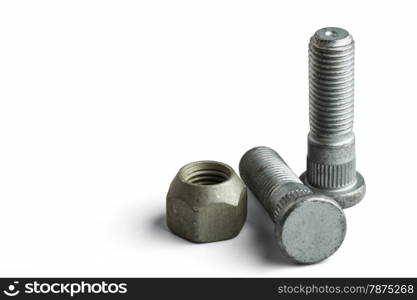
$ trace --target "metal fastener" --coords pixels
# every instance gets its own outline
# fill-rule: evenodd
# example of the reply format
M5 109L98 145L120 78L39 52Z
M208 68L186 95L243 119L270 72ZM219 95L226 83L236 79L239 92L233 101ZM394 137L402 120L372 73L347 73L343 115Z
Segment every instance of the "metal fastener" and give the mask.
M303 184L277 153L272 149L265 147L256 147L245 153L240 162L239 166L241 177L269 214L275 224L275 235L281 248L286 256L296 262L305 264L318 262L332 255L343 242L346 231L346 220L342 208L331 198L320 194L316 194Z
M171 231L177 235L188 240L199 243L219 241L232 238L238 235L246 220L247 206L247 198L246 187L243 182L230 166L217 161L200 161L190 163L181 168L170 185L166 201L167 220L167 224Z
M307 171L301 175L301 180L314 191L320 192L333 198L344 208L350 207L356 204L364 197L366 189L365 182L361 174L356 171L355 148L355 137L353 132L354 106L354 41L351 35L344 29L331 27L318 30L310 39L309 50L309 106L310 132L308 136L308 146Z

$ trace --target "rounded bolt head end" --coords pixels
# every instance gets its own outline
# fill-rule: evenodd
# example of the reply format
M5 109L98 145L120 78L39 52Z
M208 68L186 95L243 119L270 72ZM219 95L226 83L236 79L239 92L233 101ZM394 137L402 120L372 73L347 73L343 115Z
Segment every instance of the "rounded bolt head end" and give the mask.
M307 179L306 172L304 172L300 177L301 181L310 188L313 192L318 193L324 194L330 197L336 201L343 209L348 208L353 206L360 202L364 198L366 191L366 186L365 181L362 175L358 172L356 172L356 181L354 185L347 188L337 189L333 190L321 189L317 187L310 185Z
M325 259L333 254L340 246L345 238L346 230L346 219L342 208L332 199L323 195L311 194L298 198L296 201L285 213L282 220L275 228L275 232L281 248L285 255L295 262L302 264L307 264L316 263Z

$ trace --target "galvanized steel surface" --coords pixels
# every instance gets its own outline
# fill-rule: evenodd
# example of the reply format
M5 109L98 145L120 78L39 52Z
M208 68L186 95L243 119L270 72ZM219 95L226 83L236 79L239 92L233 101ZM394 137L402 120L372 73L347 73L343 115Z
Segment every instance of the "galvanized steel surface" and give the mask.
M327 195L333 198L344 208L350 207L358 203L364 196L366 188L364 179L360 173L356 171L355 138L353 131L354 107L354 41L351 35L344 29L332 27L319 29L310 39L309 50L309 64L310 132L308 136L308 147L307 170L300 178L313 190Z
M284 254L295 262L306 264L318 262L333 254L343 242L346 231L346 220L342 208L332 199L323 195L314 193L298 179L295 174L275 151L266 147L256 147L245 153L240 162L239 168L241 176L248 187L262 204L272 219L276 223L275 230L275 236Z

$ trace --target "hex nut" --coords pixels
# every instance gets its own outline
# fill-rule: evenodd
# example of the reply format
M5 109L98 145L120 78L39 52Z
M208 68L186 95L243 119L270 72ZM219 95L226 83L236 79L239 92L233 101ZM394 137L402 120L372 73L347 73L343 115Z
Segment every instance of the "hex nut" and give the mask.
M212 242L229 239L238 235L246 219L247 211L247 192L246 187L243 182L230 166L216 161L197 161L186 165L180 169L170 185L166 200L167 224L170 230L175 234L190 241L198 243Z

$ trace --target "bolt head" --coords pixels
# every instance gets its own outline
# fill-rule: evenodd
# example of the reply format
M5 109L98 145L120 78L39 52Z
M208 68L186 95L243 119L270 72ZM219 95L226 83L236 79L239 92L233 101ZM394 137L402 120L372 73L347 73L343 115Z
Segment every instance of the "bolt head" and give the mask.
M355 205L361 201L364 197L366 192L366 186L365 181L362 175L358 172L356 172L356 182L351 186L345 188L337 189L323 189L310 185L307 179L306 172L304 172L300 177L301 181L311 189L312 191L326 195L334 199L343 209L351 207Z
M296 201L287 211L279 223L277 223L275 232L282 250L291 260L301 264L306 264L315 263L324 260L335 252L340 246L345 238L346 230L346 219L342 208L332 199L323 195L311 194L298 198Z

